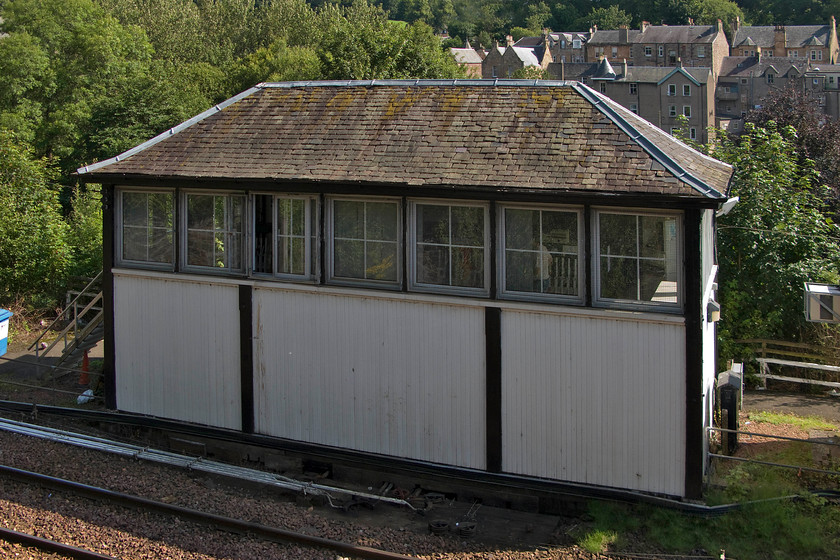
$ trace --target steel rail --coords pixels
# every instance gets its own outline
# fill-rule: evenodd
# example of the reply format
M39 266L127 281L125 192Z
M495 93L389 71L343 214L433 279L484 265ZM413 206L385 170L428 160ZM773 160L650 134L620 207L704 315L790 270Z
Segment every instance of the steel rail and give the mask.
M79 560L119 560L112 556L100 554L89 550L69 545L56 541L12 530L4 527L0 527L0 539L4 540L8 542L13 542L36 548L40 550L52 552Z
M291 542L308 546L329 549L356 557L377 560L417 560L412 557L379 549L347 543L273 527L157 501L124 493L118 492L3 465L0 465L0 474L16 480L40 485L57 490L69 491L83 496L106 501L116 504L174 516L214 527L247 533L268 540Z

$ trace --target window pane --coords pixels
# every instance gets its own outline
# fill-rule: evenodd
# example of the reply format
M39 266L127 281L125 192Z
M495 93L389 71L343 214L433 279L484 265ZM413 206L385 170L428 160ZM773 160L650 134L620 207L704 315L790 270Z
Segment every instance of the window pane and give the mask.
M484 286L484 255L483 248L472 248L454 247L452 257L452 285L464 287L481 288Z
M535 284L535 277L534 272L537 267L538 257L538 253L531 251L526 252L522 251L510 251L506 251L505 272L505 285L507 290L523 292L538 292L539 288Z
M239 270L243 268L242 250L243 236L243 221L244 197L232 195L187 195L187 264L191 266L211 267L219 269Z
M164 264L172 264L174 255L174 198L172 193L148 193L122 192L122 259Z
M505 209L505 247L508 249L532 249L534 246L539 233L538 212L536 211L520 209Z
M365 203L354 201L337 201L334 201L334 234L336 238L349 239L363 239L364 235L364 215Z
M449 285L450 274L449 271L449 251L447 247L436 245L417 245L417 282L429 284Z
M398 221L398 208L396 203L366 203L366 239L370 240L393 241L397 239Z
M351 278L364 278L364 242L359 240L342 240L336 239L334 242L334 275L338 277Z
M627 258L606 257L602 256L600 260L601 296L606 298L634 300L638 298L637 287L637 259Z
M334 234L333 246L334 256L333 274L337 277L393 282L398 283L400 278L399 245L399 223L400 205L396 202L334 201L333 206Z
M417 231L417 241L424 243L429 243L448 244L450 239L449 228L449 206L425 205L417 205L416 209Z
M210 267L214 266L214 237L213 233L208 231L188 230L187 235L187 246L188 264L194 266L201 266Z
M463 207L453 206L451 209L452 231L452 245L464 245L472 247L483 247L484 243L484 209L480 207Z
M278 238L278 273L291 274L301 275L305 274L305 240L302 238Z
M646 216L640 216L640 253L642 257L665 258L665 252L664 239L666 226L673 232L675 221L673 218Z
M375 280L391 281L393 282L397 281L397 261L398 255L396 243L384 242L368 242L367 247L365 278Z
M302 275L306 273L306 221L306 207L307 201L303 199L277 199L277 252L278 258L277 273Z
M645 301L649 301L677 303L677 282L668 280L666 274L664 261L641 260L640 265L640 283L641 299Z
M599 224L600 228L599 234L600 242L599 248L602 255L621 256L637 256L636 241L637 243L636 226L637 215L611 214L600 214Z

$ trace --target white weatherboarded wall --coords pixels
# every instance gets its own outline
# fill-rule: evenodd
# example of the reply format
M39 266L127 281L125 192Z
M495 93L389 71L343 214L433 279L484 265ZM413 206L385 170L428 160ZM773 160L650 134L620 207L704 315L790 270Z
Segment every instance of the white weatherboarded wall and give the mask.
M505 310L502 314L503 444L503 471L555 479L683 496L685 472L685 325L671 321L653 322Z
M191 281L182 277L167 279L152 275L114 274L116 381L117 405L120 410L232 429L241 429L241 411L238 290L236 285Z
M260 433L283 438L465 467L482 468L486 465L484 308L413 301L373 294L369 297L326 291L289 291L257 287L254 292L255 382L255 428Z

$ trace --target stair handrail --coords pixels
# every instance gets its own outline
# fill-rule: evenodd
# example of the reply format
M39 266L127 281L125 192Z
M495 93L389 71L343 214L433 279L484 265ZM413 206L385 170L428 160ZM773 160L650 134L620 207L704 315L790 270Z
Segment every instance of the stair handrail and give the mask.
M84 295L86 294L91 287L101 280L104 271L100 271L71 302L67 304L63 310L58 315L33 343L29 346L28 350L30 351L37 348L42 339L70 310L75 307L76 302ZM65 334L67 332L62 332L56 340ZM83 315L88 309L89 305L80 315ZM50 348L56 344L54 342L50 347Z
M87 338L96 327L103 322L104 316L104 311L100 310L73 340L65 349L58 361L55 365L61 365Z
M65 351L68 345L66 341L66 336L71 329L75 330L77 326L76 321L74 321L69 323L59 334L43 351L44 355L48 354L58 343L60 340L65 339ZM102 292L99 292L83 309L77 316L83 316L97 303L103 298ZM40 349L36 347L36 361L40 355ZM95 319L102 315L104 311L100 310Z

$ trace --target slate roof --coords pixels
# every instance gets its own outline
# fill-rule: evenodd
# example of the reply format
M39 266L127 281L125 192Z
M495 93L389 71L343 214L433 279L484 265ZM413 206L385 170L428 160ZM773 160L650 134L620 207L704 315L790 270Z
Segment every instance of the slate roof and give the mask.
M620 37L621 30L605 30L597 29L592 34L587 44L592 45L610 45L621 44ZM628 35L628 42L631 43L636 42L636 38L641 34L641 30L635 30L631 29L627 31Z
M644 31L634 36L631 42L638 44L684 44L688 43L695 44L711 43L716 39L718 30L717 26L656 26L650 25Z
M831 27L827 25L797 25L784 27L785 37L785 47L790 48L800 48L811 45L822 46L828 45ZM742 26L735 32L732 43L733 48L743 45L756 45L765 48L773 48L775 44L775 26Z
M763 76L768 69L772 68L777 75L787 75L791 70L795 70L797 74L803 74L808 68L809 62L804 58L793 58L778 56L768 57L764 56L760 58L747 56L731 56L724 57L719 75L721 77L740 77Z
M658 83L667 78L672 74L679 73L685 74L699 84L707 83L712 80L711 73L711 69L707 67L664 67L642 66L628 66L626 75L619 76L617 81L621 81L641 83Z
M478 52L471 48L454 48L454 47L449 50L458 64L481 64L483 59Z
M724 200L732 167L700 154L602 95L577 82L518 80L398 81L308 82L259 85L113 159L79 169L82 180L104 182L183 179L252 181L260 184L297 182L402 187L422 191L423 187L532 192L656 195L692 200Z
M544 47L540 45L535 47L520 47L514 46L509 48L525 66L540 66L540 59L544 53Z

